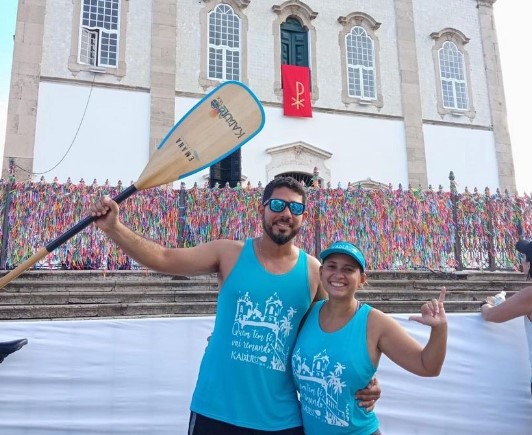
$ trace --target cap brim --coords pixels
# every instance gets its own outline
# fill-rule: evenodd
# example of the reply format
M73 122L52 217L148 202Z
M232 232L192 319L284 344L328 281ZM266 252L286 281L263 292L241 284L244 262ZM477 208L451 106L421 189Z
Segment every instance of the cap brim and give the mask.
M322 262L323 262L325 258L326 258L332 254L341 254L349 256L355 260L357 264L361 267L363 273L364 271L364 267L360 262L354 255L347 251L343 249L337 248L330 248L323 251L319 254L319 256Z

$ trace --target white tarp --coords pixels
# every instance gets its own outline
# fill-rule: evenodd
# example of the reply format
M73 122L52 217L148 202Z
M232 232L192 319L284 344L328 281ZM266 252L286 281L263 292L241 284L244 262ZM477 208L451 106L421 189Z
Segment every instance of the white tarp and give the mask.
M26 338L30 343L0 363L0 435L120 434L167 435L186 434L189 414L188 407L200 363L213 323L213 317L198 318L171 318L108 320L7 322L0 323L0 342ZM439 378L421 378L408 373L382 358L378 374L383 392L376 409L384 435L407 434L437 435L442 434L532 434L532 399L530 393L530 368L522 318L502 324L491 324L483 321L479 314L450 314L448 353L442 373ZM423 344L428 336L429 328L405 320L408 315L394 315Z

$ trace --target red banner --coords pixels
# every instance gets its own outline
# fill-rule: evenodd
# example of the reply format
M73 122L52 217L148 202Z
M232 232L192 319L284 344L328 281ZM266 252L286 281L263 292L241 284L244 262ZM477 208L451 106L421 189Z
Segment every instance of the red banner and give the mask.
M312 112L310 86L310 69L306 67L283 64L281 68L283 88L284 112L284 116L305 117L312 117Z

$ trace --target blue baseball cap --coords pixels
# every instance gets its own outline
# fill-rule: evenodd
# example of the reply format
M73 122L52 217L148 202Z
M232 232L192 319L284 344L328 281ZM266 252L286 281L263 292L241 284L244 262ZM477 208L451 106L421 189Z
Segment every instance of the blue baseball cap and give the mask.
M319 256L322 262L330 255L335 253L348 255L354 259L361 267L364 273L366 266L366 262L364 257L360 250L353 244L349 242L343 241L336 241L326 249L319 254Z

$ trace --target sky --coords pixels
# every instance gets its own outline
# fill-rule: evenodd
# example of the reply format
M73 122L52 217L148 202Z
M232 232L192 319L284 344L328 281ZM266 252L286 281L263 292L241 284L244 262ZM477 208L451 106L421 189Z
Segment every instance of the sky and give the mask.
M494 11L505 90L509 128L512 145L516 176L516 183L519 194L532 193L532 170L529 166L532 162L531 130L529 126L531 122L530 117L532 101L532 88L528 69L522 65L527 54L517 49L525 46L520 42L529 24L529 18L532 14L532 2L528 0L521 1L511 0L497 0L494 6ZM10 82L13 42L13 36L15 32L16 14L18 0L0 0L0 155L3 155L3 148L5 140L5 129Z

